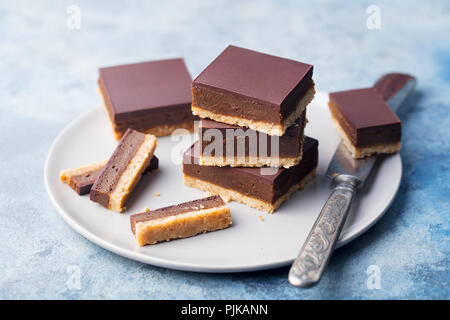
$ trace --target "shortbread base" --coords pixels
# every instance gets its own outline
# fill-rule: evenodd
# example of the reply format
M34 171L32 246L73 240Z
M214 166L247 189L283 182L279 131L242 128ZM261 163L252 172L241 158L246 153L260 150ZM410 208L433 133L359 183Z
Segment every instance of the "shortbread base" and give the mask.
M192 119L191 121L174 124L168 125L162 125L154 127L149 128L136 126L125 126L112 124L114 133L116 140L120 140L128 128L129 127L136 130L147 134L151 134L157 137L166 136L173 134L194 133L194 122ZM184 129L185 131L181 130L174 132L178 129Z
M207 156L207 157L200 155L199 160L199 165L210 166L216 166L223 167L221 166L242 167L281 167L288 168L297 165L300 161L302 157L302 153L297 157L289 158L267 157L215 157Z
M308 182L310 182L315 176L316 172L316 168L315 168L297 184L292 185L288 191L273 203L271 203L245 195L239 192L216 185L209 182L186 175L184 175L184 179L185 185L196 188L211 194L218 194L226 201L233 200L247 205L258 210L264 211L270 214L277 210L283 202L287 201L294 192L298 190L302 190Z
M187 121L189 122L184 122L172 125L163 125L151 128L149 128L142 132L152 134L158 137L171 135L172 134L194 133L194 121ZM178 132L174 132L178 129L183 129L187 130L187 132L184 132L181 130Z

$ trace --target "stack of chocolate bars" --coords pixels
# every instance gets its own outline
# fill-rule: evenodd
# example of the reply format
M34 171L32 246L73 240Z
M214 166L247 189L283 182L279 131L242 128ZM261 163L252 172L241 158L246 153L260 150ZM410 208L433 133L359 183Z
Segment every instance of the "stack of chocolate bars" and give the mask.
M192 82L192 113L202 118L198 126L199 140L183 155L183 168L185 184L212 194L218 194L227 200L234 200L271 214L295 191L303 188L305 184L314 177L318 161L318 141L304 136L304 128L306 124L306 108L315 95L314 83L312 79L313 66L295 61L269 55L233 46L229 46Z

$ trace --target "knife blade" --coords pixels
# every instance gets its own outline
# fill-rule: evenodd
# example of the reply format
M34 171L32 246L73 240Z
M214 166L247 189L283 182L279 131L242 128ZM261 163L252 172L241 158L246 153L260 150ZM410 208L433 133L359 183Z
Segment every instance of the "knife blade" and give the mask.
M300 287L310 287L319 282L344 225L351 205L352 200L357 188L362 187L378 158L377 154L361 159L354 159L341 141L338 146L325 174L331 179L335 186L320 213L315 223L292 266L289 273L289 281L292 285ZM383 76L375 83L374 87L383 97L386 102L395 112L411 93L416 85L416 79L410 75L398 73L391 73Z

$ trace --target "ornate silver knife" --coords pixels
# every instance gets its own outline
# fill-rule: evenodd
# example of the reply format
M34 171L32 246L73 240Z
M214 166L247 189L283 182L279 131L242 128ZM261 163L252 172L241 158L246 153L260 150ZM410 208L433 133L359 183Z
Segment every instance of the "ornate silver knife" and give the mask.
M328 262L347 217L356 189L362 187L366 179L370 173L378 157L373 156L357 160L352 157L341 141L329 165L326 175L331 179L335 186L324 206L289 272L289 280L292 285L302 287L309 287L318 283ZM383 75L374 86L392 109L396 111L409 94L413 91L416 84L416 79L409 75L397 73Z

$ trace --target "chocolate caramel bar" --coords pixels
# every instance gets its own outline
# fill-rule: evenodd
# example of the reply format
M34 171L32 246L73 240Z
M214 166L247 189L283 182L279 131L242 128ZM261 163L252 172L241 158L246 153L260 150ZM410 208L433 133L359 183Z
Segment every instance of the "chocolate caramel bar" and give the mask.
M149 133L159 136L170 135L175 129L180 128L186 129L192 132L195 117L191 114L191 77L182 58L165 60L146 62L108 67L99 69L99 91L102 97L117 140L121 138L127 128L132 128L145 133Z
M211 194L219 194L223 199L238 201L256 209L272 213L297 190L303 189L306 184L314 178L318 161L318 141L312 138L305 137L302 159L298 165L288 168L258 168L205 166L199 165L198 146L197 142L183 154L183 166L184 180L186 185L202 190ZM272 169L268 172L263 169Z
M313 66L299 62L257 52L233 46L229 46L192 82L192 112L202 118L207 118L223 123L245 127L271 135L282 136L287 128L294 124L314 97L315 91L312 78Z
M210 166L259 167L267 166L288 168L296 165L301 161L304 138L304 129L306 122L306 112L303 112L294 125L288 128L282 136L272 136L247 128L243 128L209 120L201 119L198 124L199 146L199 164Z
M201 233L223 229L228 227L232 222L229 208L220 196L212 196L167 207L132 215L130 219L132 233L136 236L137 243L141 246L152 244L163 241L168 241L173 239L190 237Z
M329 105L331 116L336 128L342 136L343 142L354 158L362 158L377 153L393 153L399 151L401 147L401 121L384 101L383 96L379 94L375 88L367 88L330 93L330 98Z
M82 166L72 169L67 169L62 171L60 175L61 181L67 184L80 195L88 194L96 180L100 174L103 168L106 164L107 160L98 162ZM144 172L144 174L157 169L159 164L159 159L155 156L153 156L148 167Z
M90 196L90 200L98 203L109 209L119 212L124 211L124 206L141 177L143 172L148 167L157 143L155 135L141 133L132 129L128 129L120 141L114 152L102 170L91 189Z

